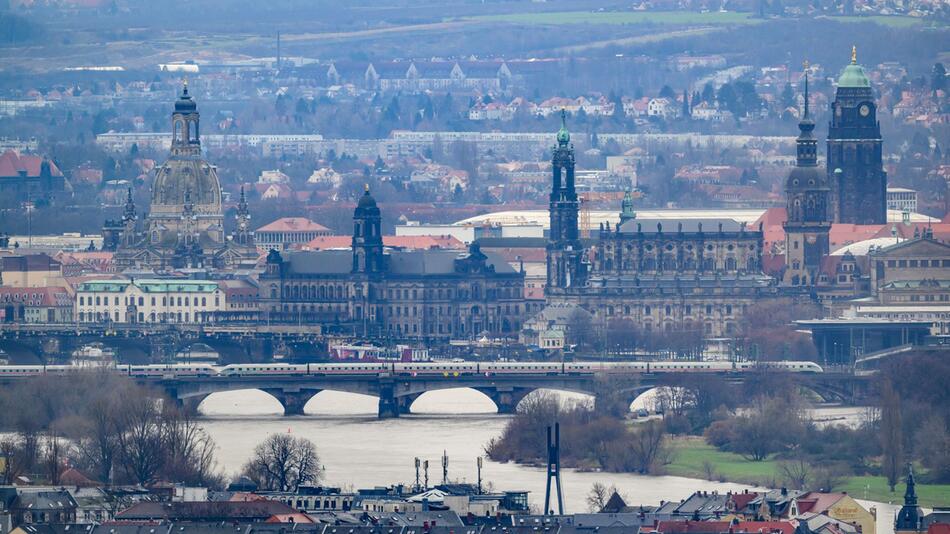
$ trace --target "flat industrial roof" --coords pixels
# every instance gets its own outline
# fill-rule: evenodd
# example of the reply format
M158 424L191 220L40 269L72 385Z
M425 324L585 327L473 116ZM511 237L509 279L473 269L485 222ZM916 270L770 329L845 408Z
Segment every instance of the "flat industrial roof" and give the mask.
M729 219L750 225L756 221L765 213L766 209L644 209L635 211L638 219L659 220L725 219ZM489 213L465 219L454 223L455 226L478 226L489 225L496 226L541 225L544 229L549 229L549 212L545 210L516 210ZM590 217L591 228L596 228L602 223L608 223L612 226L619 222L620 214L619 210L590 210Z

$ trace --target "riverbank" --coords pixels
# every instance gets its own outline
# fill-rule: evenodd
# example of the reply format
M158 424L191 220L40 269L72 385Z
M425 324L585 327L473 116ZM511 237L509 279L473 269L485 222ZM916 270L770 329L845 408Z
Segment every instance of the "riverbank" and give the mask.
M692 478L709 479L711 474L713 480L760 486L775 487L775 482L780 480L778 461L772 458L761 461L750 461L737 454L720 451L698 437L674 438L672 445L674 453L672 462L665 467L668 475ZM900 503L903 498L903 484L899 484L894 493L889 490L885 477L875 476L847 476L838 490L845 491L856 498L887 503ZM934 485L917 483L917 492L920 504L925 507L944 506L950 505L950 485ZM706 467L712 467L712 473Z

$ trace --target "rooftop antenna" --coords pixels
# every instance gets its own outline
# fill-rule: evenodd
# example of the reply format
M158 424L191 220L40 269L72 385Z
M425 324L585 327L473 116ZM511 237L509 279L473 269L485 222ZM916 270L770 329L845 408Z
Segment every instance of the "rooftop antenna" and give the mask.
M559 447L559 423L555 423L552 440L552 427L547 426L547 447L548 451L547 474L545 501L544 509L546 514L553 515L554 513L551 503L551 489L552 479L556 487L558 511L558 515L563 515L563 497L561 489Z
M430 461L426 460L423 462L424 478L424 489L428 489L429 481L429 477L428 473L429 467L429 462Z
M277 69L280 70L282 62L281 61L281 44L280 33L278 30L277 35L277 58L276 56Z
M442 480L443 485L448 484L448 472L449 458L446 450L444 450L442 460L442 471L443 475Z
M415 457L414 461L415 473L415 487L417 490L421 487L420 484L420 470L421 462L419 458Z
M481 475L483 464L483 460L482 456L478 456L476 461L477 467L477 493L480 494L482 493L482 475Z

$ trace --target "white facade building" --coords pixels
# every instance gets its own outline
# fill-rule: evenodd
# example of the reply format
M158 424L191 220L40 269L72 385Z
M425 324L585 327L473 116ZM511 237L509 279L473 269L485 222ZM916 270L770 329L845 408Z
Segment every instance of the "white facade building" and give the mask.
M79 285L76 292L75 321L82 323L112 322L117 323L197 323L208 322L213 312L225 311L227 307L225 290L216 282L200 280L137 279L90 280Z

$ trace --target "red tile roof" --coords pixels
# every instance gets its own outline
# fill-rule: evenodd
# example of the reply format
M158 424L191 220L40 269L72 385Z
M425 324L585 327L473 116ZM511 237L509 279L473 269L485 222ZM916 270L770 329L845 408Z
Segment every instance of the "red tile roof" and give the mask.
M255 230L258 232L264 231L275 232L301 232L305 231L324 232L331 232L328 228L315 222L303 217L283 217Z
M59 287L0 287L0 303L19 303L29 306L59 307L72 306L72 301L69 293L65 288Z
M20 155L12 150L8 150L0 156L0 178L7 178L20 177L25 171L25 175L29 177L39 177L44 159L43 157L31 155ZM48 160L50 168L50 175L59 177L64 175L62 173L52 161Z

